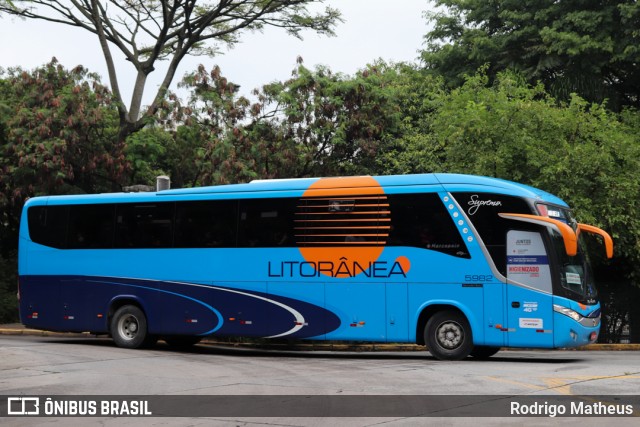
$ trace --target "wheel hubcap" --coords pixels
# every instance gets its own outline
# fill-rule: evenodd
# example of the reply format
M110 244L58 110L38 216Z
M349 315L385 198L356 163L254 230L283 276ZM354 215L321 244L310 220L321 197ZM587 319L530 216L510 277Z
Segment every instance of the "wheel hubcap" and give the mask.
M134 315L128 315L124 317L119 321L119 329L122 337L126 339L130 340L135 338L138 332L139 327L138 320Z
M452 350L460 346L464 338L463 330L459 324L450 320L439 325L437 332L437 340L440 345L444 348L448 350Z

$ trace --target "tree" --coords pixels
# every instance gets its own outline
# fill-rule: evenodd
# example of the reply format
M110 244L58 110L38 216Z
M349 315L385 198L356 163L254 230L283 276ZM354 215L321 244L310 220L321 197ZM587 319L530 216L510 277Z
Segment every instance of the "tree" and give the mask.
M15 250L17 243L18 220L25 199L36 195L107 191L119 188L127 169L126 160L120 144L115 144L117 133L117 112L111 103L110 92L85 69L79 66L70 71L66 70L54 60L48 64L29 72L18 69L9 70L7 76L0 75L0 95L5 99L4 112L0 111L0 129L4 128L4 133L0 137L0 169L0 238L3 252Z
M155 113L174 78L178 65L186 55L214 55L224 46L232 46L239 41L243 31L260 30L268 26L282 28L298 38L302 30L310 29L322 34L332 34L332 28L341 17L336 10L329 8L318 14L309 12L308 7L324 0L113 0L109 1L89 0L16 0L12 3L0 2L0 12L32 19L39 19L80 28L96 35L106 62L112 91L115 97L119 115L119 141L124 141L126 137L142 128ZM138 72L131 101L128 105L124 102L120 88L116 66L111 50L115 46ZM155 70L161 60L169 61L162 81L147 111L142 112L142 101L148 75Z
M101 85L97 76L90 73L81 66L66 71L54 58L51 62L30 72L19 69L9 70L5 83L11 88L9 107L10 112L4 124L6 128L6 143L0 148L2 173L0 180L2 194L17 205L26 197L42 194L64 194L82 192L96 192L112 189L119 189L124 173L127 168L121 146L115 144L117 132L116 110L111 101L111 95L107 88Z
M265 86L261 93L265 115L275 121L283 137L298 149L297 163L290 176L324 176L372 173L378 155L385 143L386 134L397 128L400 121L400 107L396 104L393 83L397 74L395 67L381 62L368 65L353 76L336 74L326 67L319 67L313 71L304 67L301 62L290 80Z
M225 79L217 67L208 73L202 66L184 79L182 85L192 91L191 99L184 105L172 95L173 103L166 103L170 116L164 116L170 127L181 123L175 134L175 143L180 149L174 156L189 167L172 168L178 175L178 181L187 185L238 182L259 178L278 178L371 173L384 146L387 135L398 131L401 119L393 85L397 72L395 67L380 62L367 67L352 77L333 73L324 66L312 71L303 66L300 59L292 78L284 82L275 82L253 92L258 101L253 103L237 94L238 86Z
M637 65L640 61L640 5L634 0L567 1L543 0L516 1L512 0L435 0L436 5L444 7L446 11L430 14L429 18L434 24L434 28L426 37L428 46L422 55L426 68L443 75L447 82L456 86L463 83L465 75L473 75L479 67L489 64L488 73L492 78L505 69L514 69L523 74L530 83L543 82L548 90L557 98L568 101L572 92L591 102L602 102L608 99L608 106L616 110L626 105L640 106L640 70Z
M111 94L94 76L81 66L66 71L55 59L50 63L29 72L20 69L0 70L0 301L0 322L16 321L16 265L19 221L24 201L29 197L40 195L111 191L120 187L128 168L121 144L117 144L117 110L111 102Z
M520 77L511 73L499 73L491 85L487 75L479 74L468 78L464 85L437 101L437 110L429 118L434 135L430 141L432 150L437 156L434 162L442 171L488 175L516 181L543 189L561 197L574 208L579 221L600 226L611 234L615 243L615 258L608 263L604 258L601 244L591 247L598 281L603 284L603 301L610 305L603 310L606 316L617 316L630 324L633 342L640 340L640 311L624 297L637 295L640 281L640 177L635 171L640 170L640 130L637 112L613 113L600 104L591 104L574 95L569 104L560 104L546 93L541 85L531 87ZM606 317L610 325L604 325L603 332L612 333L616 326L614 318Z

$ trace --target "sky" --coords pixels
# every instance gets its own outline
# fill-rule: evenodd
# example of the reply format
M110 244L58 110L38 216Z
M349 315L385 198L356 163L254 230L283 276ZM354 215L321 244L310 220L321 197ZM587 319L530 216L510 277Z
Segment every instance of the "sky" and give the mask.
M246 33L234 48L214 57L187 57L181 64L170 88L176 90L177 82L188 72L195 70L200 63L210 70L217 64L227 79L241 86L241 95L249 96L253 89L274 81L283 81L290 77L298 56L302 57L305 66L312 68L318 65L328 66L332 71L351 75L377 59L393 62L416 61L429 25L422 14L432 6L428 0L326 0L324 4L341 11L344 22L337 25L335 37L320 36L311 32L304 32L302 42L278 29L267 29L261 33ZM102 83L109 84L103 56L95 35L69 26L36 20L22 20L4 15L0 19L0 67L6 68L17 66L29 70L49 62L53 56L68 70L80 64L102 76ZM121 57L117 62L120 86L125 100L129 99L136 74L132 66ZM144 101L149 103L162 78L159 68L149 76Z

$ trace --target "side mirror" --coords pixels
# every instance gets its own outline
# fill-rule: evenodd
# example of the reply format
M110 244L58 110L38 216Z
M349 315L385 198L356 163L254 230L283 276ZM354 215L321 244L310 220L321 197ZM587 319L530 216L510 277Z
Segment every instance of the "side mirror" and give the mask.
M578 232L585 232L598 235L602 237L604 241L607 259L612 259L614 251L613 248L613 241L611 237L608 233L601 229L594 226L578 223Z

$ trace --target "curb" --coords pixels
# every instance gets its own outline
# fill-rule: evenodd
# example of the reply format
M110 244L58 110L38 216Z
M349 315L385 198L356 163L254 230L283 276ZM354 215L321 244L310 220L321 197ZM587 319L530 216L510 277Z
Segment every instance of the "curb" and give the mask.
M310 343L306 342L294 343L236 343L206 338L201 342L211 345L217 345L229 347L238 347L259 349L282 350L317 351L358 351L362 352L377 351L425 351L425 347L414 344L359 343L335 343L331 342L327 343L317 342ZM86 332L81 333L61 332L44 331L25 328L19 326L15 327L4 328L0 327L0 335L18 335L33 336L54 337L97 338L97 335ZM640 344L592 344L577 348L568 348L562 350L569 351L640 351Z

